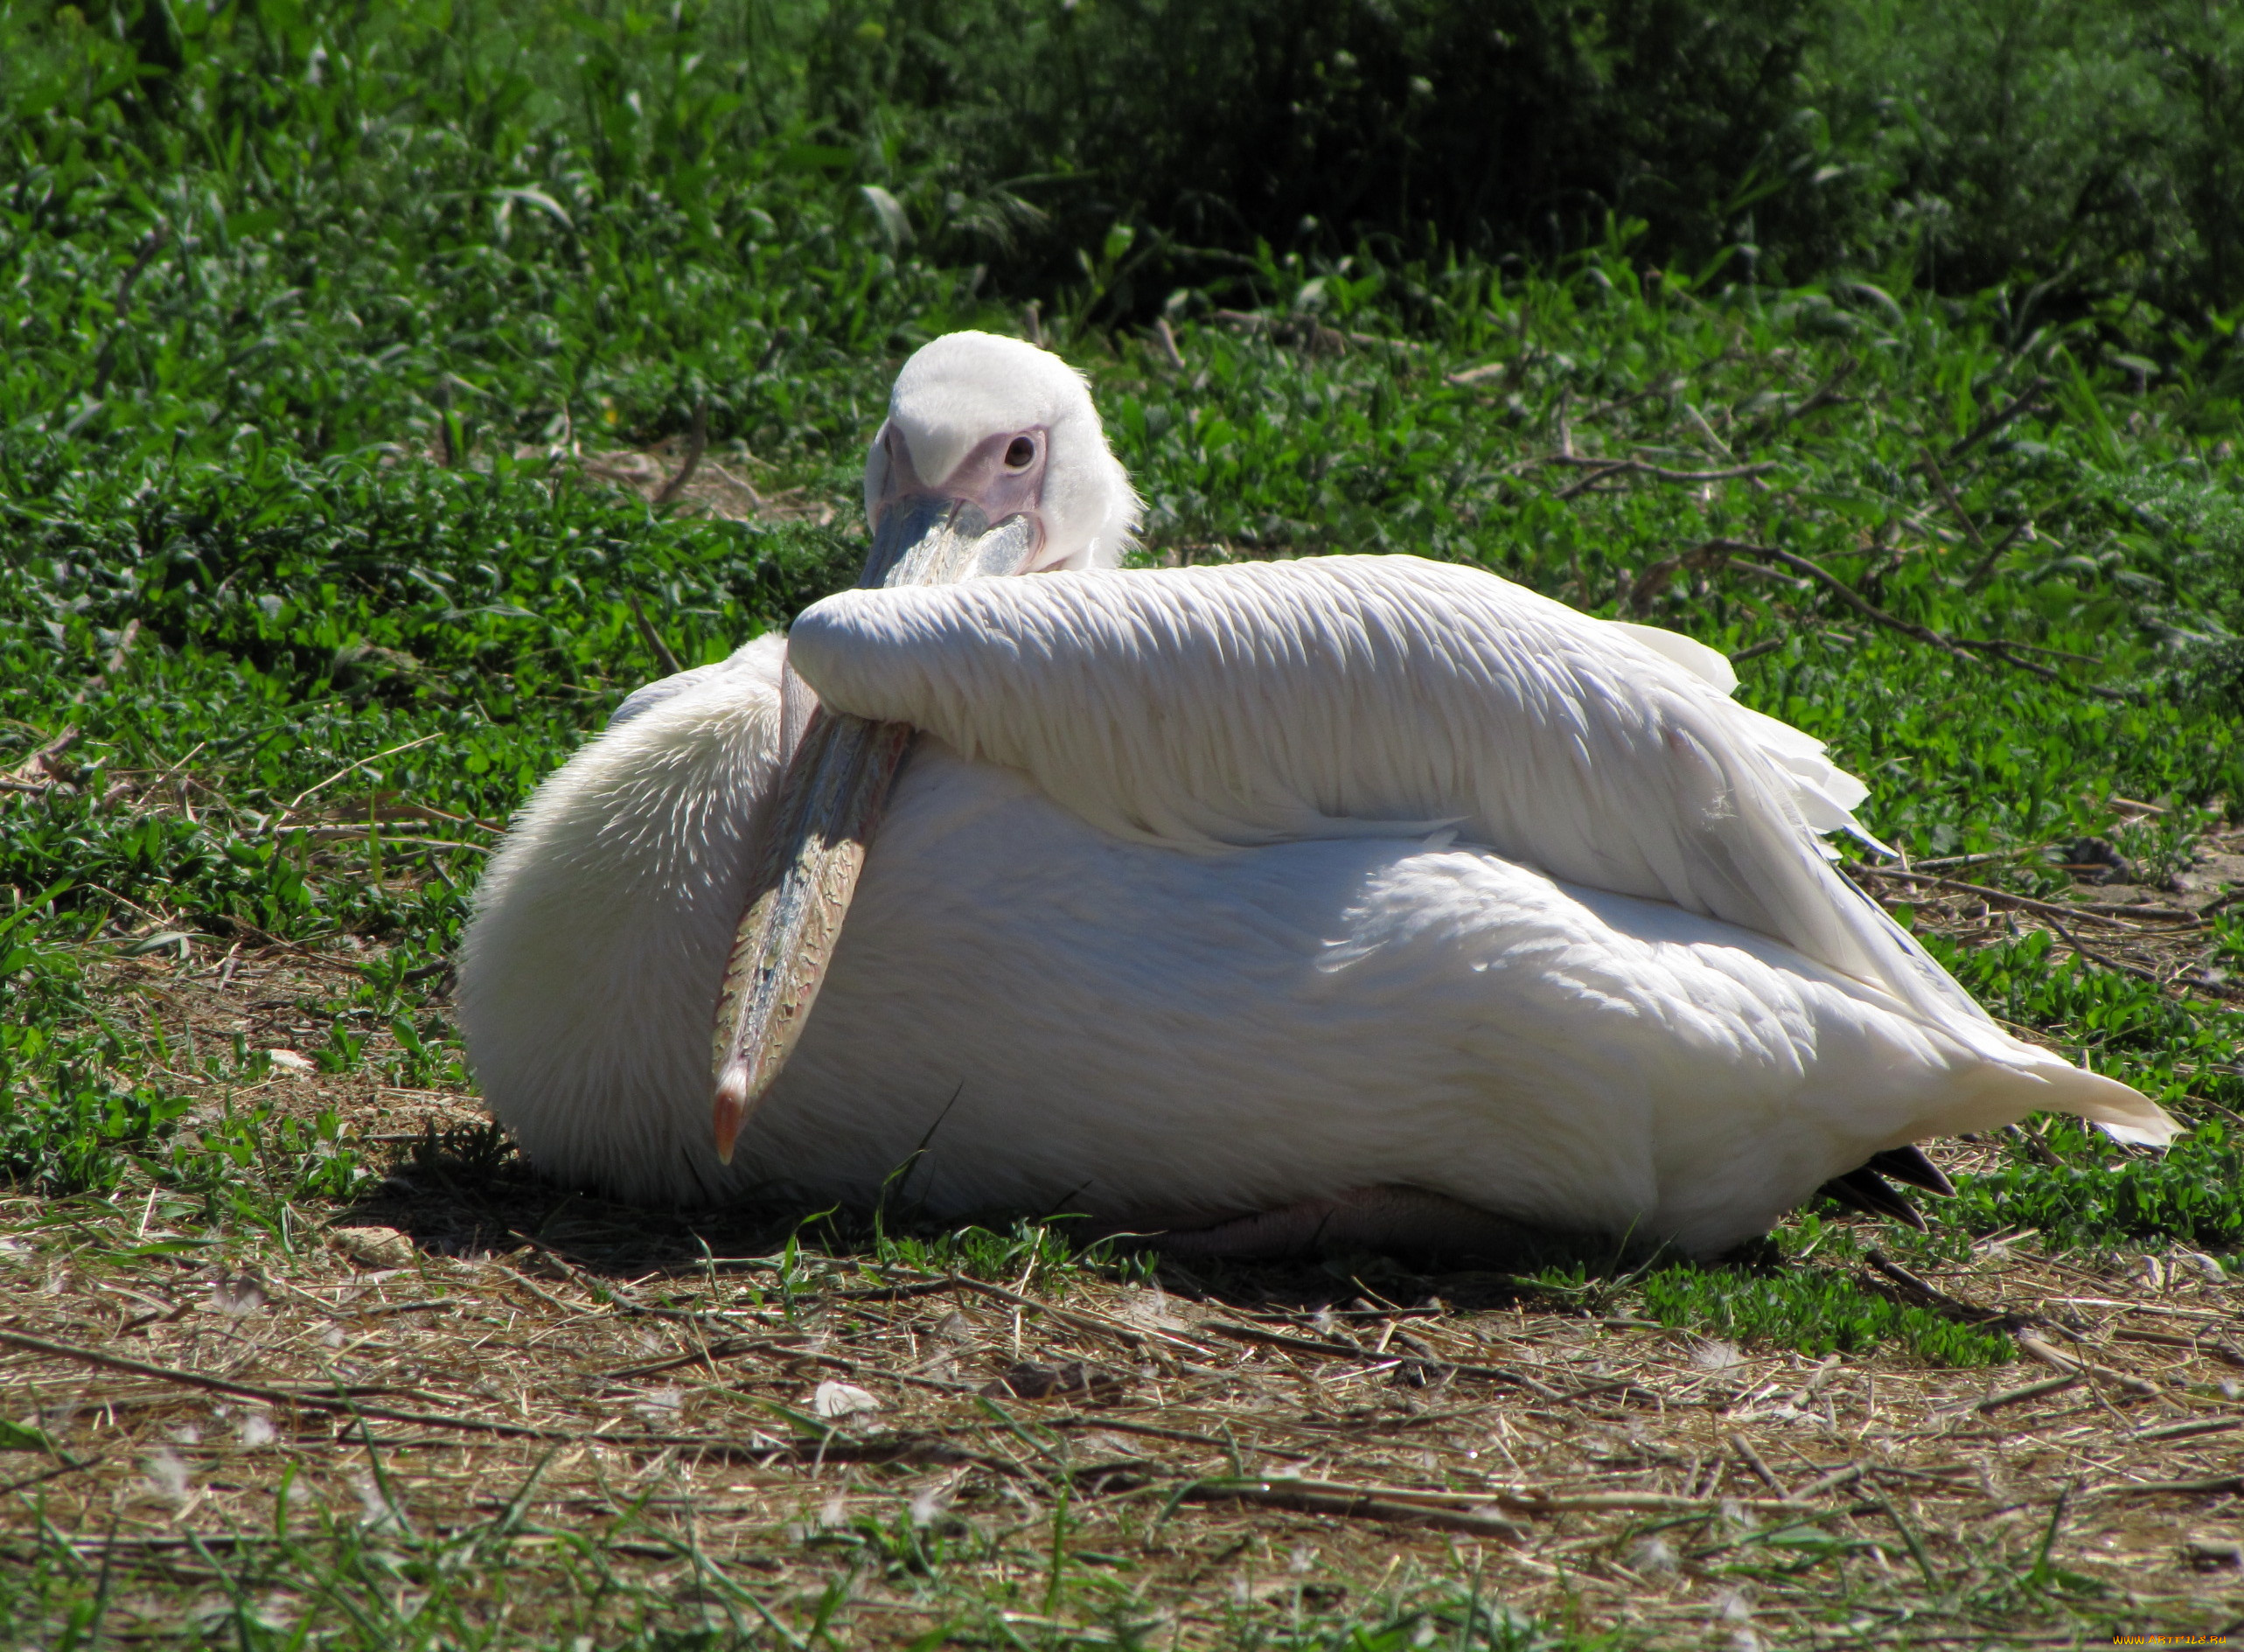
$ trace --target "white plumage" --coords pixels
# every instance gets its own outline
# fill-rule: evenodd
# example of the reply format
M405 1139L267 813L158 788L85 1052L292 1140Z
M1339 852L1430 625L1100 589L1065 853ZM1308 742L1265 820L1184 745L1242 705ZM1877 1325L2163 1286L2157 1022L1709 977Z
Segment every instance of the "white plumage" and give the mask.
M1027 572L1116 565L1131 545L1140 507L1122 466L1112 452L1084 378L1056 356L1015 339L962 331L936 339L909 358L892 390L891 415L871 443L866 468L865 497L868 521L879 519L900 464L930 484L954 479L991 438L1029 431L1042 439L1046 479L1036 512L1047 529L1045 547Z
M710 1017L747 883L748 844L778 773L782 645L763 638L726 662L645 690L527 806L487 876L462 960L461 1018L489 1105L547 1172L640 1200L725 1198L759 1190L865 1203L908 1166L907 1195L941 1213L1074 1209L1119 1227L1194 1228L1382 1188L1409 1188L1541 1227L1668 1237L1704 1253L1747 1237L1877 1151L2056 1108L2094 1119L2124 1140L2165 1140L2171 1122L2136 1092L2010 1038L1883 913L1829 869L1815 832L1849 826L1862 790L1808 736L1732 703L1727 662L1685 638L1591 619L1484 573L1399 556L1135 573L1103 569L844 594L809 610L792 631L791 662L831 708L926 730L889 807L808 1031L728 1168L708 1145ZM1070 509L1112 542L1130 508L1119 471ZM953 450L976 447L972 396L948 395ZM948 375L1006 361L944 340ZM908 371L883 435L912 418ZM1003 435L1012 408L977 415Z
M1391 836L1454 826L1461 838L1579 884L1670 903L1785 941L1808 957L1886 990L1971 1040L1987 1018L1878 909L1830 871L1809 824L1849 828L1864 788L1824 759L1820 742L1729 700L1735 676L1711 649L1677 659L1678 635L1598 621L1483 571L1385 555L1119 574L1108 571L841 594L803 614L789 645L796 670L835 709L922 727L972 756L1026 770L1048 795L1110 833L1189 850L1335 836Z

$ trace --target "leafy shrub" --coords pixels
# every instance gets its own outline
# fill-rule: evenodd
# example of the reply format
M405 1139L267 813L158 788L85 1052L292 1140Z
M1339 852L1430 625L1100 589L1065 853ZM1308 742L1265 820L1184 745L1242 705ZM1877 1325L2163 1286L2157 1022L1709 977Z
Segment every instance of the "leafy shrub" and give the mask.
M0 1186L47 1193L108 1190L125 1171L125 1152L160 1137L186 1109L188 1102L117 1076L126 1053L124 1042L91 1007L69 955L34 939L36 915L66 886L58 884L25 902L0 922Z
M1608 216L1645 219L1662 253L1716 251L1742 203L1782 189L1808 147L1792 116L1814 9L1808 0L1613 0L1589 6L1555 0L1136 0L1059 10L1016 0L964 7L935 0L862 0L836 7L812 70L835 117L861 130L904 108L926 122L913 136L972 192L1011 178L1059 220L1061 248L1097 243L1107 220L1141 218L1188 242L1235 249L1386 238L1415 247L1427 235L1474 250L1557 254L1601 237Z
M1922 279L1952 292L2041 280L2080 289L2142 289L2176 307L2244 302L2244 20L2234 11L2180 0L2118 5L2108 0L1917 0L1903 4L1836 7L1828 46L1815 62L1816 95L1832 113L1851 157L1875 172L1887 200L1863 251L1912 261Z
M1853 263L1956 291L2044 282L2075 303L2102 291L2143 292L2173 309L2244 300L2244 17L2187 0L1835 4L1811 0L1121 0L1056 10L1021 1L840 0L825 9L808 75L812 109L854 135L927 224L968 231L984 257L1017 253L1049 277L1076 275L1075 249L1098 247L1111 222L1139 220L1185 243L1239 254L1256 246L1348 251L1367 240L1551 259L1603 240L1607 223L1642 222L1652 259L1699 262L1733 247L1794 281ZM1147 275L1221 266L1147 260Z
M2244 1209L2236 1194L2244 1182L2244 1141L2220 1122L2201 1124L2157 1159L2125 1155L2098 1134L2069 1120L2052 1121L2048 1138L2066 1162L2047 1166L2018 1154L1995 1172L1957 1177L1958 1198L1941 1214L1975 1233L2030 1227L2052 1248L2164 1242L2223 1254L2244 1250Z
M606 326L645 332L678 360L680 402L741 377L701 365L694 304L646 306L666 248L729 249L758 288L773 245L818 249L788 273L826 272L840 330L883 324L855 300L893 276L906 243L1046 296L1090 271L1117 313L1148 314L1178 282L1254 277L1257 251L1509 254L1544 263L1641 224L1646 258L1699 267L1728 254L1788 282L1864 268L1953 292L2013 285L2021 337L2039 316L2123 293L2184 314L2244 304L2244 11L2185 0L715 0L589 10L527 0L459 10L423 0L332 12L280 0L230 7L49 8L0 0L0 140L38 162L10 210L64 220L101 202L75 186L82 167L126 157L161 171L167 143L235 159L268 199L223 225L229 236L296 220L321 194L301 181L347 179L367 204L405 169L433 187L412 219L429 254L455 281L488 273L463 251L476 217L567 247ZM512 331L519 292L492 295L491 325ZM353 233L340 222L323 251L347 262ZM755 361L771 344L763 332L736 343Z
M147 1146L163 1136L189 1104L147 1084L124 1085L84 1067L64 1063L51 1072L45 1085L36 1087L24 1081L10 1054L0 1054L0 1186L48 1194L108 1191L122 1179L128 1161L124 1150Z

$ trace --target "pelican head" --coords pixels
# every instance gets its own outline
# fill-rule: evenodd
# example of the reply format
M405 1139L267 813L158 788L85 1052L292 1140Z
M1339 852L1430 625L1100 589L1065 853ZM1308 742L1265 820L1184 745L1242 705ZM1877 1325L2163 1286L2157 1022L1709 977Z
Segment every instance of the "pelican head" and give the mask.
M966 331L940 338L913 354L895 381L887 418L874 438L866 464L864 499L874 542L861 583L868 586L946 582L958 578L1112 565L1119 562L1138 520L1139 503L1112 453L1084 378L1054 355L1019 340Z

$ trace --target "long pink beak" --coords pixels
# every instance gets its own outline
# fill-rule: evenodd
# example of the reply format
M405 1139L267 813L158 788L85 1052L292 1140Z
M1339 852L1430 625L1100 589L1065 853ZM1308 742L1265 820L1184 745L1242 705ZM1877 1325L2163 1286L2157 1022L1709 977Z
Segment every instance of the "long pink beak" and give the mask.
M739 1135L780 1076L807 1021L828 969L874 833L916 732L907 724L875 722L819 708L791 758L758 845L756 868L724 978L715 1020L712 1128L719 1160L729 1164ZM1015 514L993 526L976 505L930 498L912 501L884 513L867 567L867 585L937 583L1022 571L1042 547L1042 531L1033 517Z

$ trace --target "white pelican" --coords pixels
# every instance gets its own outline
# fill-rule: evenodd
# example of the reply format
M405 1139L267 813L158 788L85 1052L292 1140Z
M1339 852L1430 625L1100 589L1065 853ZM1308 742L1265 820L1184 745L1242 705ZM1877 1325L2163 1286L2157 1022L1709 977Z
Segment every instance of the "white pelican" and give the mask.
M1398 555L1122 572L1137 505L1079 376L1026 344L965 333L930 344L903 368L866 468L873 584L814 605L791 631L643 689L529 802L485 877L461 959L459 1015L488 1105L543 1172L637 1202L711 1201L763 1192L868 1206L892 1182L935 1214L1073 1210L1187 1250L1259 1255L1333 1239L1467 1250L1509 1224L1663 1239L1708 1255L1753 1235L1833 1181L1874 1206L1893 1199L1876 1171L1938 1185L1914 1142L2057 1109L2094 1120L2122 1140L2163 1144L2176 1126L2146 1098L2006 1035L1877 906L1832 872L1817 832L1851 828L1863 791L1808 735L1732 703L1728 662L1680 635L1592 619L1486 573ZM810 987L773 1012L801 1037L743 1084L740 1040L721 1030L714 1132L710 1033L742 907L790 907L767 964ZM839 713L920 729L851 897L805 849L853 799L871 814L900 743ZM812 775L782 728L796 671L861 736L848 774ZM809 894L773 895L796 861L810 868Z

